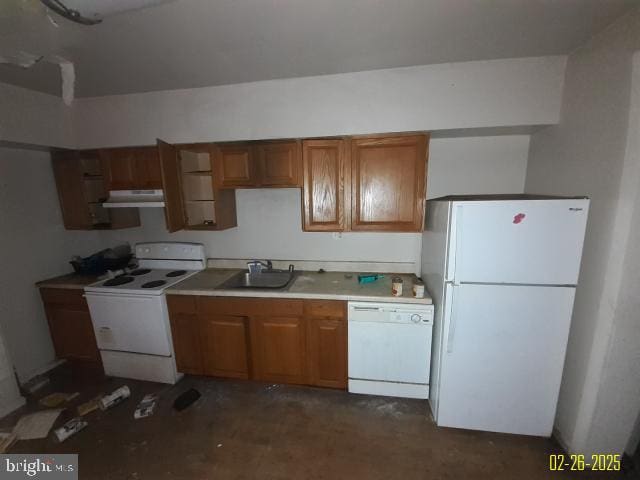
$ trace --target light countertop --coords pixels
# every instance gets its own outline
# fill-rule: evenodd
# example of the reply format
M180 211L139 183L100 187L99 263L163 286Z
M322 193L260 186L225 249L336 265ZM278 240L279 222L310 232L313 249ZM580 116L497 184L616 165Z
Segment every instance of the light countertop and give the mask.
M358 284L358 272L328 272L322 273L306 271L300 272L289 286L283 289L215 289L223 282L240 270L234 269L207 269L167 289L166 293L172 295L225 296L243 297L319 299L336 300L431 304L432 300L426 290L424 298L417 299L412 296L412 285L417 278L415 275L386 273L384 277L374 282L362 285ZM393 276L400 276L403 280L403 295L395 298L391 293L391 281Z
M55 277L45 280L37 282L36 286L40 288L78 289L82 289L88 285L98 281L98 275L87 275L72 273Z

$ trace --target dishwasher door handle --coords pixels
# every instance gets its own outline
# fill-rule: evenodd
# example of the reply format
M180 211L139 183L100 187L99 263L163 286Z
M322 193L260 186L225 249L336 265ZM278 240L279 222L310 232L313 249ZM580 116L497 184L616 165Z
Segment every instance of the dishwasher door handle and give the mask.
M379 307L367 307L353 306L355 307L350 307L355 311L374 311L376 312L381 311L383 310Z

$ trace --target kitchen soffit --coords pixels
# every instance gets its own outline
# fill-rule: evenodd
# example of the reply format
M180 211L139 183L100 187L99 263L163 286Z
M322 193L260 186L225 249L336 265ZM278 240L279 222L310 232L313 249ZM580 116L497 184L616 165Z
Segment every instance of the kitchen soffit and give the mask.
M24 51L43 56L60 56L74 63L76 71L76 95L81 97L198 87L282 78L340 73L406 66L502 58L567 54L614 20L638 4L638 0L571 0L536 2L528 0L500 0L488 2L473 0L402 0L391 2L380 0L241 0L227 1L189 0L169 1L155 6L108 16L99 25L87 26L75 24L50 12L37 0L6 0L0 8L0 56ZM60 95L59 70L55 64L27 70L0 64L0 81Z

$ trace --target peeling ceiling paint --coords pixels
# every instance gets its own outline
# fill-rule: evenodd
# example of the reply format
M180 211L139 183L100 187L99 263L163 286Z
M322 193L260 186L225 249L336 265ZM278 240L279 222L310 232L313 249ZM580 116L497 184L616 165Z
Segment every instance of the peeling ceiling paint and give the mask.
M51 13L37 0L3 0L0 4L0 57L22 52L47 58L59 55L75 65L76 95L80 97L209 86L263 80L339 73L416 65L518 57L567 54L626 12L640 5L640 0L493 0L484 2L466 0L176 0L137 10L120 13L109 11L103 22L92 26L79 25ZM26 70L0 64L0 81L61 95L60 70L40 63ZM79 5L120 4L133 1L142 4L146 0L73 0L68 5L80 9Z

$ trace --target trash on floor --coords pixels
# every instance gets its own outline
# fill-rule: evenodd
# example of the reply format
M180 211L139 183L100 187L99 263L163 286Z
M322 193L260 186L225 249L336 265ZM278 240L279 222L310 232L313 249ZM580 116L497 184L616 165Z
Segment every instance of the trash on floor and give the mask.
M130 397L131 393L129 388L125 385L117 389L110 394L103 396L99 401L99 405L100 409L104 411L117 405L126 399Z
M79 396L79 392L69 393L56 392L48 395L40 399L39 403L43 406L50 408L56 407L68 402L69 402Z
M17 435L13 432L0 432L0 454L6 453L13 444L17 441Z
M176 399L173 404L173 408L178 411L182 411L188 407L201 397L201 395L199 391L193 388L192 388L179 395Z
M62 411L62 409L53 409L49 410L45 410L21 417L13 430L18 440L24 440L44 438L48 436L50 430L56 420Z
M105 395L101 394L92 399L79 405L77 408L78 415L84 416L100 408L99 401Z
M63 442L65 440L83 429L89 424L80 417L76 417L66 422L63 426L62 426L54 431L55 436L59 442Z
M28 394L32 394L41 389L50 383L49 377L44 375L40 375L33 378L20 387Z
M154 394L147 394L143 398L139 403L134 413L134 418L138 419L150 416L153 414L157 403L158 396Z

